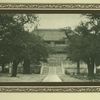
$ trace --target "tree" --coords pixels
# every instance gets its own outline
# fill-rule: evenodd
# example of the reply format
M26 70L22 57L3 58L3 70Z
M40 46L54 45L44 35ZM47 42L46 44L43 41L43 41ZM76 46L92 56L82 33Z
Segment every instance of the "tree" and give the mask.
M24 51L24 62L23 66L24 70L23 73L25 74L29 74L30 72L30 64L32 63L36 65L37 63L37 65L40 64L41 61L46 61L47 57L48 57L48 53L49 53L47 44L43 41L45 40L41 40L43 39L39 36L35 34L30 33L32 34L29 35L25 37L28 37L26 38L27 40L25 44L26 44Z
M21 62L23 60L23 56L24 42L25 39L24 36L28 28L25 28L26 23L27 24L31 24L35 22L36 20L36 16L31 14L0 14L0 22L1 20L0 27L0 43L2 47L2 49L0 51L1 55L0 53L0 57L4 56L2 57L5 58L3 62L5 62L6 58L9 58L9 64L10 62L13 63L12 74L13 77L15 77L17 73L17 67L20 61Z
M34 30L33 32L29 31L32 29L33 30L37 28L38 20L37 16L32 14L0 14L0 21L1 19L0 28L0 44L2 48L1 50L0 48L0 57L1 63L4 66L2 67L3 69L5 64L13 63L12 64L12 77L16 77L17 73L17 68L19 63L23 62L23 69L24 69L23 73L25 74L29 74L30 72L30 65L31 63L40 64L41 61L46 61L46 60L48 56L48 47L42 38L34 33Z
M89 19L91 20L85 23L82 22L74 31L74 34L69 38L71 38L69 42L69 44L67 48L67 53L69 57L70 57L72 61L77 60L78 60L82 61L86 63L88 68L88 76L89 78L93 78L94 76L94 66L96 63L98 58L100 58L100 49L99 42L100 44L99 26L100 28L99 22L95 22L98 21L94 19L94 20Z
M65 33L67 37L68 41L67 48L66 47L67 51L66 49L67 57L67 58L71 60L72 61L77 64L77 74L80 74L80 61L79 56L77 59L75 55L72 55L75 53L76 55L76 51L72 51L74 49L74 48L73 44L74 46L75 44L73 40L77 38L78 35L70 28L72 27L68 27L66 28L65 29ZM68 46L69 43L70 46ZM78 43L77 41L76 45L77 43ZM72 43L72 44L71 45L71 43ZM73 49L72 48L73 46ZM72 52L73 52L73 53L72 54ZM71 49L72 49L72 50L71 50Z
M92 38L91 37L92 41L91 39L92 43L92 47L91 45L92 48L90 49L94 50L91 52L93 52L92 59L91 58L92 62L94 62L91 66L93 65L94 67L94 63L96 65L100 65L100 63L97 62L100 60L100 45L99 47L100 41L100 14L86 14L86 16L89 20L89 22L88 22L91 28L90 27ZM91 69L90 70L91 72ZM93 71L92 70L92 72L93 72Z

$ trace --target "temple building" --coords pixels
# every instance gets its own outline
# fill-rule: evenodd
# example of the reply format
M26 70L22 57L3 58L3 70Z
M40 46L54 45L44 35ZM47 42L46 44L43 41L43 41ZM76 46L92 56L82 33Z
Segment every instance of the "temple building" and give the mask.
M58 29L39 29L34 32L39 35L43 38L43 39L49 46L55 50L55 53L64 53L65 52L66 42L66 36L64 30Z
M49 55L52 56L48 58L50 59L52 59L56 62L59 62L63 60L64 57L65 59L66 45L67 39L66 38L65 31L61 29L39 29L35 31L35 35L36 34L40 35L43 39L50 47L51 48L52 48L54 52L53 55ZM58 60L60 61L57 61Z
M51 49L53 49L53 53L49 55L48 62L49 63L45 63L47 64L42 66L46 66L45 69L46 71L46 68L50 66L51 67L57 67L58 73L62 73L58 71L61 70L61 67L66 58L66 52L65 54L66 50L66 43L67 41L66 36L64 30L60 29L37 29L39 30L35 30L34 33L37 34L42 37L43 40L48 44Z

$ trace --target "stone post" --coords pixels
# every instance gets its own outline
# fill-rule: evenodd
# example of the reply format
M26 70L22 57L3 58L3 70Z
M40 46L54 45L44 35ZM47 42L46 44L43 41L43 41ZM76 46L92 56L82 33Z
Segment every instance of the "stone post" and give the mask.
M9 66L9 74L13 73L12 72L12 66Z
M64 67L64 65L62 61L61 64L62 73L65 74Z

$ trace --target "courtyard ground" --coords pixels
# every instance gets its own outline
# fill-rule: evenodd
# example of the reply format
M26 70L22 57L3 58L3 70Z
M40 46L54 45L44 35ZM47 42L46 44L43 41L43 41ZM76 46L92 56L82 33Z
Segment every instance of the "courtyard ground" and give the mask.
M73 77L72 77L69 75L59 75L59 77L62 81L63 82L89 82L91 80L84 79L80 79Z
M87 75L83 75L79 74L81 75L58 75L59 77L62 81L63 82L100 82L100 75L94 75L96 76L92 79L89 79Z
M0 82L41 82L46 76L47 75L34 74L18 74L17 77L11 77L11 75L9 74L4 74L0 73Z
M4 74L0 73L0 82L100 82L100 79L89 80L86 78L79 78L68 75L58 75L54 74L56 75L52 74L54 75L50 74L46 75L34 74L28 74L30 75L26 74L18 74L17 77L11 77L11 75L9 74Z
M68 75L62 75L50 74L46 75L34 74L18 74L17 77L11 77L11 75L9 74L4 74L0 73L0 82L86 82L89 80L84 80L75 78Z

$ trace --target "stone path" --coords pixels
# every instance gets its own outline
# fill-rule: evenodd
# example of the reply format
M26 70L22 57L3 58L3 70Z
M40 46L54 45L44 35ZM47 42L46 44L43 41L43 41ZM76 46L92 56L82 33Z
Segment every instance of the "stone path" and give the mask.
M56 75L49 75L42 81L45 82L62 82L60 78Z
M43 82L62 82L60 78L59 78L57 74L56 76L56 67L49 67L49 71L48 75L44 78Z

